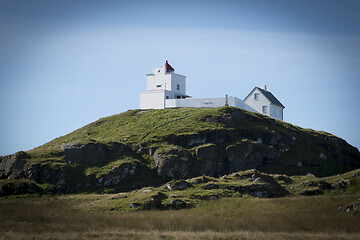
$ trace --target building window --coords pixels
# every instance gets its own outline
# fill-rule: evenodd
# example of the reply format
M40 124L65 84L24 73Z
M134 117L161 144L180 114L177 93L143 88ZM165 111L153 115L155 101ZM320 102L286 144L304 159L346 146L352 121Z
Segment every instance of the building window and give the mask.
M158 88L162 86L162 85L163 84L159 84L155 86Z
M166 99L169 99L169 96L166 96Z
M181 91L180 90L180 86L181 85L177 84L177 90Z
M268 106L262 106L262 112L263 114L267 114L267 110Z
M259 100L259 93L255 93L254 96L254 100L257 101Z

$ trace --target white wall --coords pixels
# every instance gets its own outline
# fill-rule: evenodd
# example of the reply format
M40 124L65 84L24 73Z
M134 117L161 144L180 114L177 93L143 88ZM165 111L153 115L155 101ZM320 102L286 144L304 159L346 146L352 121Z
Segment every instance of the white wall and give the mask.
M164 74L160 72L161 73L153 74L148 74L147 77L147 90L171 90L171 75L169 74ZM162 85L160 87L156 86L158 85Z
M186 93L186 77L182 75L174 73L172 73L171 76L171 91L174 92L175 95L185 95ZM177 86L179 83L180 89L181 90L177 90Z
M272 104L270 106L270 116L277 119L282 120L283 120L283 109Z
M164 109L165 107L165 96L167 91L163 90L149 90L147 91L141 91L140 94L140 109Z
M185 107L208 108L206 107L220 107L225 106L225 98L204 98L200 99L172 99L166 100L166 108Z
M245 101L241 99L234 97L229 97L229 105L232 106L238 107L249 111L256 112L257 112L257 111L245 103Z
M146 90L155 90L155 76L152 74L147 74L147 86Z
M166 90L171 91L175 94L172 95L185 95L186 93L186 76L185 76L171 72L167 73L165 72L164 68L155 68L153 74L147 74L147 90ZM181 90L177 90L177 85L179 85Z
M165 107L167 108L188 107L205 108L216 107L220 107L225 106L225 98L201 98L199 99L170 99L165 101ZM230 97L229 96L228 101L229 106L232 106L241 108L250 111L256 112L256 111L247 105L246 105L244 101L235 97Z
M267 106L267 113L263 115L271 116L270 115L270 101L257 89L255 89L251 94L245 101L245 103L258 112L263 114L262 109L263 106ZM259 98L258 100L254 100L254 95L255 93L259 93Z

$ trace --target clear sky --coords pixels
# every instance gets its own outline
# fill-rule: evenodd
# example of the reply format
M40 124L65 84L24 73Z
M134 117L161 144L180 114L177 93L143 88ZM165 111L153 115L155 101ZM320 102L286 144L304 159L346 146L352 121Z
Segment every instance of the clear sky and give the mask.
M226 94L243 99L255 86L266 84L269 90L285 105L284 120L301 127L330 132L344 139L355 147L360 148L360 1L325 0L297 1L293 0L183 1L90 1L0 0L0 155L10 154L20 150L28 150L68 133L99 118L139 108L139 91L146 89L146 73L152 73L154 67L160 67L167 59L176 72L187 76L187 93L194 97L222 97Z

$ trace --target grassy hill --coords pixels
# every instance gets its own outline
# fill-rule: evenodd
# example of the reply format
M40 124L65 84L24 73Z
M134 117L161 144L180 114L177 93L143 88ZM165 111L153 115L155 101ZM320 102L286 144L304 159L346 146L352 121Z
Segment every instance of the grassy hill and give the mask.
M206 108L190 108L155 110L133 110L100 119L64 136L55 139L30 151L22 151L0 158L0 220L2 224L0 239L252 239L359 239L360 177L360 155L358 150L332 134L303 128L259 114L251 113L234 107Z
M1 158L0 171L0 179L23 179L34 182L47 191L69 193L87 191L121 191L135 189L147 186L158 186L172 179L190 178L205 175L214 177L254 168L264 173L273 174L302 175L311 173L319 177L323 177L346 172L360 167L360 155L358 150L332 134L306 129L262 115L231 107L220 108L188 108L157 110L132 110L116 115L103 118L27 152L20 152Z

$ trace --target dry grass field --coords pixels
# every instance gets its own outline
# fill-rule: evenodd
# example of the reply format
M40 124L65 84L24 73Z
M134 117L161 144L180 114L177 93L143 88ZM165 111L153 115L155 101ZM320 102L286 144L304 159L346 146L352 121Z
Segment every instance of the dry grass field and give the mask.
M89 207L117 195L103 194L105 195L86 194L82 195L48 196L24 196L0 198L0 239L360 239L360 214L351 214L344 211L346 206L360 199L360 194L352 194L337 196L291 197L273 199L231 198L208 201L193 209L165 211L106 211Z

